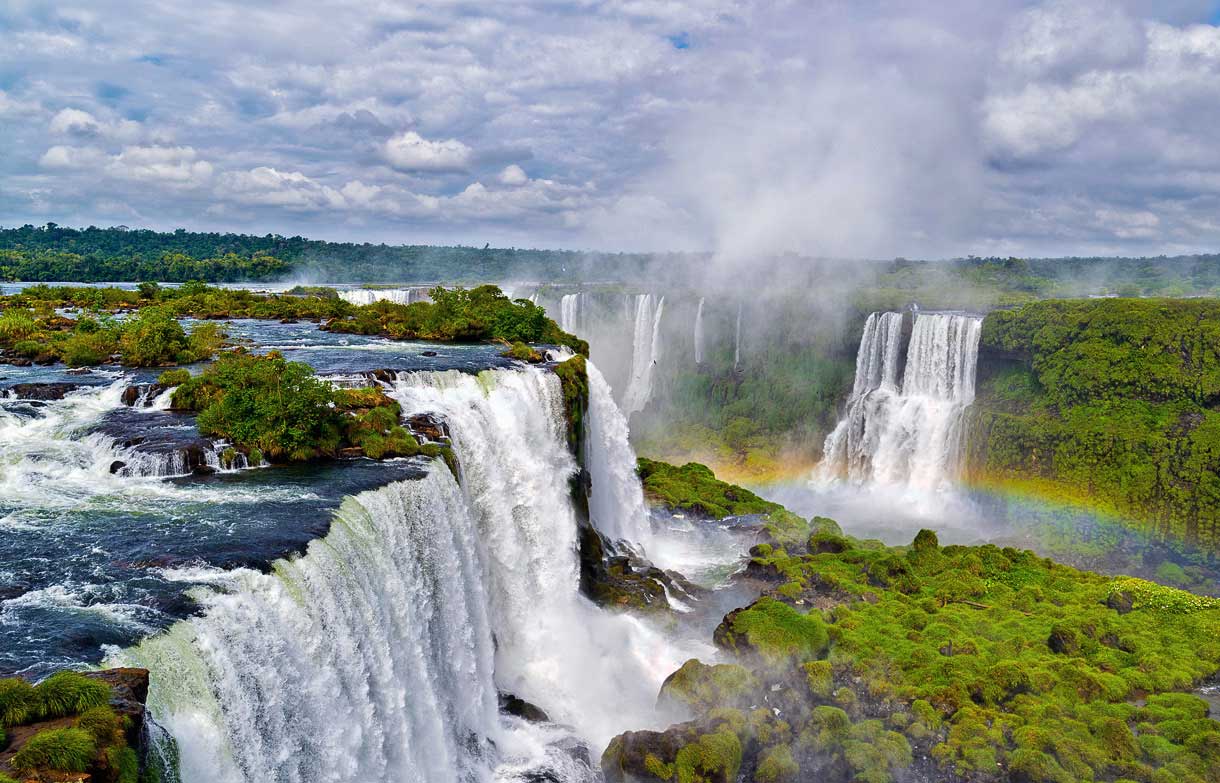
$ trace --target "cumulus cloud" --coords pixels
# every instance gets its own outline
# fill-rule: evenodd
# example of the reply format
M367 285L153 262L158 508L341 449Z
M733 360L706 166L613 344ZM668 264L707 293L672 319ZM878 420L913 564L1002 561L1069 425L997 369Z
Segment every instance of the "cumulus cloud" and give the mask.
M529 180L528 176L521 167L515 164L511 164L503 169L498 176L498 179L501 184L508 186L518 186L526 184Z
M433 141L424 138L414 131L409 131L390 138L384 145L384 152L386 159L394 168L406 172L444 172L465 170L470 164L472 151L468 146L456 139Z
M949 255L969 253L1174 252L1220 245L1220 143L1220 33L1204 0L1032 0L818 3L789 0L527 0L473 5L440 0L355 7L340 0L310 0L292 5L253 0L237 15L211 0L165 0L139 16L122 0L67 0L8 11L0 111L0 221L104 222L108 215L141 216L153 225L277 230L372 240L485 240L555 246L713 249L725 260L784 250L843 255Z

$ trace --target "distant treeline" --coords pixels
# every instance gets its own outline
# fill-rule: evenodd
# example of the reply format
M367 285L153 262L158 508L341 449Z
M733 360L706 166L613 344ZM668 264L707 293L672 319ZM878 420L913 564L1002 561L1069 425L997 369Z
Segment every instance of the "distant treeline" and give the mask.
M184 231L164 232L123 227L74 229L51 224L0 229L0 277L7 280L96 282L155 280L173 282L200 280L211 282L264 281L297 278L328 282L471 282L518 278L554 281L637 280L646 277L646 268L657 257L638 254L593 254L580 252L507 248L339 243L268 234L261 236Z
M185 231L161 232L123 227L74 229L50 224L0 229L0 279L36 281L184 281L231 282L294 279L334 282L460 283L517 280L569 283L600 281L685 287L703 282L707 256L691 254L634 254L458 246L397 245L332 242L268 234L263 236ZM946 262L898 259L876 262L874 288L902 299L930 302L950 292L960 295L959 282L984 292L983 303L1008 304L1025 299L1095 293L1176 296L1220 291L1220 254L1175 257L1023 259L970 257ZM754 287L775 281L787 287L812 283L793 279L793 275L818 275L834 262L790 257L751 259L746 270Z

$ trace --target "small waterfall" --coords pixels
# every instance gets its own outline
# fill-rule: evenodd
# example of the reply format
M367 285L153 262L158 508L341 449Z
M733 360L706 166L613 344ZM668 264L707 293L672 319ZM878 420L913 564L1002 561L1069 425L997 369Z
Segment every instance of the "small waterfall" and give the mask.
M694 333L693 337L694 349L694 360L695 364L702 364L703 360L704 340L703 312L705 303L705 298L700 298L697 308L694 326Z
M561 313L560 328L570 334L577 334L586 332L585 311L586 297L584 293L562 295L561 301Z
M624 540L647 547L651 536L648 510L636 471L636 456L630 445L627 419L613 400L611 389L599 370L590 361L587 365L590 398L587 420L586 464L590 474L590 515L595 528L613 540Z
M742 317L742 304L739 302L737 311L735 333L734 371L740 366L741 341Z
M981 318L956 314L915 314L901 386L897 380L903 317L901 313L874 313L867 319L858 352L855 382L846 414L825 441L823 459L815 472L815 482L827 483L839 480L941 490L959 473L964 411L974 399L974 383Z
M651 294L636 295L633 333L631 373L622 403L623 412L627 415L643 410L651 397L654 367L661 358L660 327L664 309L665 297L656 298Z

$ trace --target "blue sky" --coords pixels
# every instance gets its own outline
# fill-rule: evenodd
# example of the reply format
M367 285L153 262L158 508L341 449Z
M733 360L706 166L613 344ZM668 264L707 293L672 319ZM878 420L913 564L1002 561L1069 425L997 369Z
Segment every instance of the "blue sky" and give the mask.
M390 2L162 0L156 3L9 0L0 17L0 224L55 222L286 233L338 239L614 249L709 249L733 259L786 251L853 256L1190 252L1220 248L1220 19L1216 2L1046 2L703 0L531 0Z

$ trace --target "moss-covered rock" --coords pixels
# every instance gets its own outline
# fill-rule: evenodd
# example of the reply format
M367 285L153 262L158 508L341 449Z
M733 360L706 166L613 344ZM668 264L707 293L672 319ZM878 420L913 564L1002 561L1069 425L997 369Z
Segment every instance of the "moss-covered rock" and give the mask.
M718 707L742 707L748 705L759 685L758 679L748 668L735 664L705 664L697 659L690 659L678 670L669 676L662 685L658 702L663 706L680 707L702 713Z

